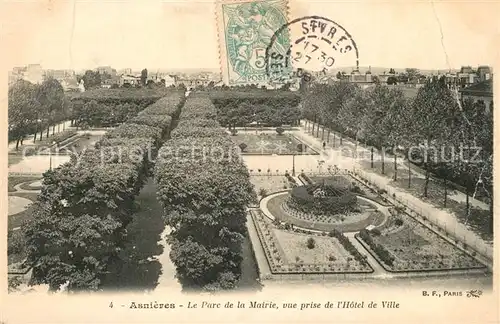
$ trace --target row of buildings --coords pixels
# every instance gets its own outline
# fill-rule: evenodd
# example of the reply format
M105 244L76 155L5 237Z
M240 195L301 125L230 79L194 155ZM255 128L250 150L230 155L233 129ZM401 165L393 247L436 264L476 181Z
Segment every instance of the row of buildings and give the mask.
M362 74L358 69L353 69L350 74L344 73L338 73L335 75L326 75L319 73L315 76L318 83L331 83L343 80L355 83L365 89L372 86L377 82L396 85L401 88L404 92L410 96L415 96L418 88L422 87L427 79L432 77L445 78L445 81L449 88L458 92L461 99L471 99L476 102L481 102L485 105L487 113L493 111L493 70L488 66L480 66L475 69L470 66L463 66L459 71L438 71L434 73L424 74L420 73L409 79L406 74L400 74L395 72L391 73L373 74L370 69Z
M40 64L30 64L23 67L16 67L9 71L9 85L14 83L18 80L26 80L37 85L48 78L53 78L59 81L63 87L65 91L84 91L84 83L78 82L77 73L72 70L44 70ZM157 72L149 71L146 82L149 83L162 84L166 87L184 85L188 88L205 87L218 82L218 76L210 73L184 74L175 74L156 71ZM130 86L134 87L142 84L141 72L134 72L130 68L119 70L114 69L109 66L101 66L93 70L101 75L101 87L106 88ZM86 71L82 71L82 76L85 72Z
M391 69L393 73L387 72L376 74L372 73L371 68L362 74L359 69L353 69L348 75L344 72L339 72L335 75L324 75L319 72L316 76L317 82L322 83L328 83L343 80L356 83L363 87L367 87L377 82L393 84L402 84L408 86L419 87L423 85L428 78L435 76L440 77L444 77L449 87L464 88L477 83L491 79L493 75L490 66L479 66L476 70L469 66L464 66L458 71L451 71L445 72L439 71L427 74L419 73L409 77L406 73L398 73Z

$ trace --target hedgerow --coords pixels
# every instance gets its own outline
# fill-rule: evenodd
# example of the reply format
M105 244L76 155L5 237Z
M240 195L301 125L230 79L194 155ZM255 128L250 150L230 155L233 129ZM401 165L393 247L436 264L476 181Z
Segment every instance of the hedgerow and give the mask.
M108 133L96 145L95 149L87 149L67 163L44 174L44 184L33 213L33 220L23 226L27 249L27 264L33 267L32 282L38 284L48 284L51 290L57 290L61 284L68 282L68 290L98 290L103 277L110 274L109 264L118 259L126 236L125 228L132 219L135 209L135 198L143 186L151 168L150 152L156 152L158 147L169 134L170 123L165 123L156 127L131 123L125 123ZM172 93L156 107L160 107L166 116L174 116L178 113L183 101L182 93ZM141 114L141 120L158 118L152 115Z
M241 274L242 242L246 232L246 208L254 196L253 187L249 180L249 173L245 165L238 155L238 150L227 134L215 121L208 119L206 113L215 110L208 97L188 97L182 110L178 126L171 134L172 139L166 142L160 150L155 167L155 179L158 185L158 198L165 209L165 221L173 229L169 238L171 245L171 258L176 266L178 278L184 286L194 286L208 290L229 289L235 287Z

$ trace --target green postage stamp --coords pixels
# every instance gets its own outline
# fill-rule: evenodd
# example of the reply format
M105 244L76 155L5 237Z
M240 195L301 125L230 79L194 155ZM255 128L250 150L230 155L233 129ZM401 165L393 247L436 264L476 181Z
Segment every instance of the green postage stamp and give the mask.
M269 83L266 71L266 51L276 31L287 24L287 18L288 2L285 0L237 1L223 0L216 3L216 9L218 28L220 60L222 78L225 84L230 85L256 84L261 85ZM281 33L279 39L275 39L273 43L274 49L285 54L289 46L289 38L287 33Z

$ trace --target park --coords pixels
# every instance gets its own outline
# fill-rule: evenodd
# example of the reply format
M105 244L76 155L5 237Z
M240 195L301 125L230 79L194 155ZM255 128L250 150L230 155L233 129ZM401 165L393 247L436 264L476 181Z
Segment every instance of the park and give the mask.
M427 149L418 145L432 133L433 145L457 146L470 138L450 136L461 120L438 129L410 127L418 122L424 125L422 110L434 113L427 102L449 96L442 104L451 110L475 104L455 101L438 80L431 80L410 100L399 90L381 84L365 91L345 82L315 86L303 93L286 90L268 90L256 88L186 90L174 88L166 90L130 89L91 90L70 98L60 98L64 109L43 121L35 120L25 133L12 122L12 142L9 146L9 272L13 289L22 284L47 285L49 290L91 291L176 289L209 291L261 289L274 283L303 281L342 282L401 280L430 277L480 280L489 285L493 263L491 191L491 133L483 132L473 138L486 146L478 166L456 159L430 160L416 164L407 148L411 145L421 147L420 155ZM32 92L29 84L18 84L18 91ZM482 115L472 122L482 125L490 117Z

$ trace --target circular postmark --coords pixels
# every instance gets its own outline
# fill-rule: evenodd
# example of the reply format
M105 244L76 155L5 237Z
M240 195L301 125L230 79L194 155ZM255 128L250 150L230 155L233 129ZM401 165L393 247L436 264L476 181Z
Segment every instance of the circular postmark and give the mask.
M347 31L337 23L330 19L318 16L308 16L295 19L276 30L266 50L266 73L270 83L291 83L303 81L308 82L312 80L314 74L319 75L335 68L359 67L359 53L355 42ZM279 41L285 35L290 37L288 47L284 48Z

